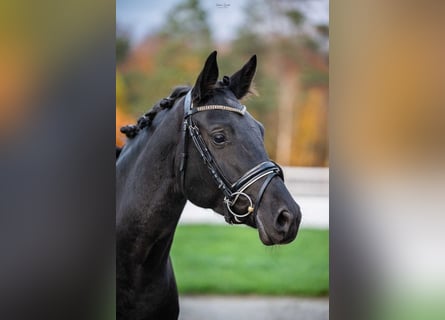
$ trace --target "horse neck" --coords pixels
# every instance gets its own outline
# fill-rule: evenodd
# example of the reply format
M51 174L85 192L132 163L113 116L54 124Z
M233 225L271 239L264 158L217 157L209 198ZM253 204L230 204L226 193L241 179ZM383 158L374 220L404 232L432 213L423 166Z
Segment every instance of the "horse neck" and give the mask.
M139 229L146 239L152 242L164 238L172 237L181 213L185 205L186 199L181 190L178 157L180 151L182 114L176 107L158 115L156 120L150 128L143 129L122 152L117 163L117 228L130 224Z

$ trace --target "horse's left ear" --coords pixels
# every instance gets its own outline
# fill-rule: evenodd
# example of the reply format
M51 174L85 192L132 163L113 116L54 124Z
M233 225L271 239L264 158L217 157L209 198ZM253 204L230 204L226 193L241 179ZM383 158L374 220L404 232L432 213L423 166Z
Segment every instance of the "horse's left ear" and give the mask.
M235 95L237 99L241 99L248 93L254 76L256 71L257 59L256 55L253 55L245 65L238 71L233 74L230 78L230 85L229 87Z

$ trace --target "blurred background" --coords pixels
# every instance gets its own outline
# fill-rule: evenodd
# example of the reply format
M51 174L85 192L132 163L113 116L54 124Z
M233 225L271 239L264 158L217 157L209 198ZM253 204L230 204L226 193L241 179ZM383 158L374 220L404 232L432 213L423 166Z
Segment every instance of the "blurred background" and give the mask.
M253 317L260 319L292 319L297 312L304 319L328 319L329 267L328 255L329 199L328 115L329 47L329 4L327 0L221 1L177 0L153 1L130 1L117 0L116 5L116 141L119 146L125 143L125 136L119 132L120 127L132 123L162 98L168 96L174 86L186 84L193 85L209 53L217 49L220 77L234 73L255 53L258 57L257 73L254 82L259 95L250 97L244 101L250 113L265 126L265 144L270 157L284 167L287 186L303 210L302 229L294 244L272 249L262 246L256 230L225 225L224 219L210 210L205 210L188 203L182 215L172 250L172 257L181 297L181 319L209 318L201 314L204 306L215 306L211 318L236 319L238 310L243 315L249 307ZM266 296L267 300L245 300L244 306L227 296L244 295ZM284 304L289 312L273 315L276 309L283 309ZM219 307L216 296L224 296ZM273 300L271 296L292 298Z
M169 0L165 1L117 1L117 39L116 46L117 68L116 83L117 107L117 129L116 139L119 145L123 143L123 137L118 130L120 126L132 122L151 107L156 101L168 95L173 87L180 84L194 84L206 58L211 51L218 50L218 61L222 75L231 74L240 68L252 54L258 54L258 65L255 83L259 96L246 101L249 111L266 127L265 144L270 156L281 164L291 166L327 166L329 162L328 155L327 119L328 105L328 0L311 1L297 0L252 1L248 0L236 1Z
M180 1L117 1L117 13L113 2L84 0L66 1L43 0L38 2L0 1L0 253L0 312L5 319L114 319L115 293L108 287L114 282L115 166L115 87L122 100L123 64L120 60L116 74L116 17L119 34L126 34L128 54L147 36L163 31L167 14ZM329 114L331 219L329 223L330 246L329 298L331 319L444 319L445 267L444 243L445 137L445 47L443 39L445 2L432 0L412 1L337 0L331 2L329 24L330 110ZM184 246L196 254L204 250L202 243L224 243L223 248L207 247L217 257L226 257L225 261L201 261L216 270L212 278L223 279L233 293L234 284L227 282L229 270L236 273L248 284L263 279L274 287L291 291L302 309L318 299L301 300L302 287L312 288L312 295L325 296L327 284L327 229L303 229L294 245L275 248L259 247L253 251L243 236L260 246L255 230L244 230L223 226L224 231L233 230L235 234L212 233L198 243L194 226L181 226L173 253L180 290L186 290L184 279L191 279L183 270L194 270L199 260L185 251ZM243 34L244 29L232 27L245 25L263 45L270 24L284 31L268 37L277 42L290 30L288 18L253 21L248 16L276 16L275 10L293 5L304 15L304 23L312 26L327 24L327 3L322 1L270 2L246 8L246 1L204 2L200 2L221 60L222 71L232 73L251 53L242 56L223 50L219 43L230 42ZM117 104L129 123L170 91L170 86L143 101L140 112L126 97ZM261 74L274 67L260 56L257 85L261 95L245 102L251 108L260 101L272 109L279 105L266 104L272 85L259 86ZM171 85L193 82L209 50L194 58L195 64L181 80L178 73ZM164 63L142 58L158 71L159 78L141 92L166 83L159 69ZM229 316L234 303L253 300L245 295L241 298L226 298L226 308L216 310ZM178 252L185 252L191 263L192 267L180 268ZM246 254L248 249L265 258L277 268ZM266 314L271 305L261 300L256 309ZM262 81L276 81L273 72L268 72ZM207 282L195 290L216 290ZM303 225L314 211L305 209ZM260 277L252 270L271 270ZM270 277L276 274L282 279L279 285ZM287 299L281 302L281 310L288 310ZM270 55L274 47L268 45L262 49ZM273 125L262 119L271 133ZM276 146L268 150L276 158ZM233 247L246 251L236 255ZM309 319L317 319L312 309ZM180 64L171 59L169 66ZM306 276L295 281L296 274Z

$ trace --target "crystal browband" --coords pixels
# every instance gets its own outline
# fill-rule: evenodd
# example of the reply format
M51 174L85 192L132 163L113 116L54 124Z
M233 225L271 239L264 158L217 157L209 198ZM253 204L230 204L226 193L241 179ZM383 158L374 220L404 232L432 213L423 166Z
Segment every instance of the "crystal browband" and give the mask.
M246 106L242 105L242 108L240 109L232 107L220 105L204 105L206 106L201 106L193 108L197 110L194 112L198 112L212 110L222 110L234 112L244 115L246 110Z

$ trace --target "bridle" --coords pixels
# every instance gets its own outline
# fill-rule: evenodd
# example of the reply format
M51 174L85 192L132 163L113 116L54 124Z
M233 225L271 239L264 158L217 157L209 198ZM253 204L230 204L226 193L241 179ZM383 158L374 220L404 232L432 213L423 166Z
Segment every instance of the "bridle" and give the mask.
M194 107L191 97L191 89L186 95L184 101L183 141L183 151L181 155L180 171L183 190L185 190L185 173L187 157L188 138L187 131L197 150L201 156L218 188L224 193L224 202L227 209L225 217L228 223L243 223L238 219L248 217L251 213L255 217L263 195L267 187L274 177L277 176L284 180L282 169L273 161L266 161L259 164L248 171L240 178L235 183L231 183L222 172L213 156L207 146L193 118L194 114L199 112L215 110L222 110L236 113L243 117L247 108L243 105L233 107L221 105L209 105ZM252 185L263 177L267 177L260 189L254 205L251 198L245 191ZM246 212L242 214L238 214L232 209L241 196L250 202Z

